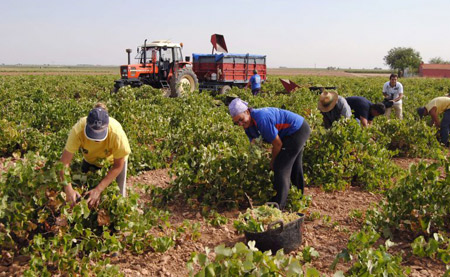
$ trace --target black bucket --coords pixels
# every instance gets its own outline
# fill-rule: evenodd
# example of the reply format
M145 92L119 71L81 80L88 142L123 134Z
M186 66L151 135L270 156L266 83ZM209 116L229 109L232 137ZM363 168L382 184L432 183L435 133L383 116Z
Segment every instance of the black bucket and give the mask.
M298 219L287 224L284 224L282 220L276 221L269 224L266 231L256 233L244 231L247 242L252 240L255 241L255 245L260 251L264 251L271 250L274 255L278 250L282 248L284 249L284 253L288 253L292 251L297 249L301 245L303 228L304 214L298 213L299 217Z

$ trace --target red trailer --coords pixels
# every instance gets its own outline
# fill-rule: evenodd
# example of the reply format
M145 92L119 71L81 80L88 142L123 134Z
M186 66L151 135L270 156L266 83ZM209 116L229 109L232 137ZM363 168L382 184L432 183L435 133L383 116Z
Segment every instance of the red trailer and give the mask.
M255 69L261 77L262 82L265 82L267 77L266 70L266 56L262 55L240 54L220 53L222 54L193 54L193 70L197 77L199 82L199 90L210 90L217 91L221 93L225 92L233 87L237 87L241 88L245 87L252 76Z

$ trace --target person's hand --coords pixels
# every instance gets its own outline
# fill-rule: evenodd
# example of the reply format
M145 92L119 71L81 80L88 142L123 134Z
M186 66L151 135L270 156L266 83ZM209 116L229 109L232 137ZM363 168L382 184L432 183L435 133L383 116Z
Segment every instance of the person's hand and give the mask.
M78 192L71 187L67 186L65 190L66 196L66 201L70 203L71 207L73 207L76 203L78 198L82 197L81 196Z
M100 201L101 192L97 187L91 190L86 193L86 196L89 196L87 200L87 205L88 203L89 208L93 208L97 207Z

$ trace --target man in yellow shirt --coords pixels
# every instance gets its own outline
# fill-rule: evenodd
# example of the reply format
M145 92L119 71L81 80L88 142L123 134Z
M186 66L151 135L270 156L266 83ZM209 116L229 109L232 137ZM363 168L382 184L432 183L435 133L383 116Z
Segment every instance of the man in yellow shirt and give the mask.
M450 146L448 141L450 126L450 97L444 96L442 97L438 97L431 100L428 104L423 107L420 107L416 110L421 118L426 115L430 115L433 121L434 126L440 130L440 140L446 147ZM443 118L440 122L439 116L443 112Z
M65 167L69 167L74 154L80 149L83 155L82 171L86 173L91 170L95 170L100 169L102 160L107 160L113 163L112 167L104 178L96 187L86 193L88 205L92 207L98 206L102 192L115 178L119 186L122 195L126 197L126 184L127 162L128 156L131 152L127 137L120 124L113 118L109 116L105 105L101 103L97 103L89 113L88 117L81 118L72 128L70 132L62 155L61 160ZM72 184L67 184L64 189L67 200L73 205L81 195L73 189Z

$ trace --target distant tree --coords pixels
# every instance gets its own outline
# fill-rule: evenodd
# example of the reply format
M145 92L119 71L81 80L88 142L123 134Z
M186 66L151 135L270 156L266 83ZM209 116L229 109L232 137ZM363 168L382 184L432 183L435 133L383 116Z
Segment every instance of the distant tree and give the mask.
M446 61L444 60L440 57L436 57L429 60L430 65L431 64L450 64L450 61Z
M403 76L403 74L406 68L410 68L411 71L417 72L422 59L419 52L411 48L401 47L392 48L384 58L385 63L390 66L391 69L398 70L399 76Z

